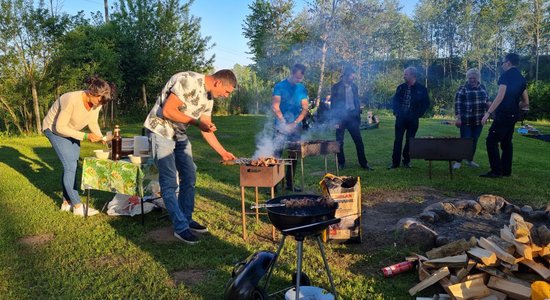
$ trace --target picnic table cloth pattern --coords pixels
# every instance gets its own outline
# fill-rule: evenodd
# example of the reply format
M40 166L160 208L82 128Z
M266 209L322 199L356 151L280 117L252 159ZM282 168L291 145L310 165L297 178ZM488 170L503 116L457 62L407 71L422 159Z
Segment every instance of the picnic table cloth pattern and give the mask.
M132 163L125 161L116 161L105 159L99 159L91 157L86 157L83 162L81 186L81 190L90 189L113 192L128 195L138 195L143 198L143 187L145 183L153 178L152 174L158 173L153 163L148 163L140 167Z

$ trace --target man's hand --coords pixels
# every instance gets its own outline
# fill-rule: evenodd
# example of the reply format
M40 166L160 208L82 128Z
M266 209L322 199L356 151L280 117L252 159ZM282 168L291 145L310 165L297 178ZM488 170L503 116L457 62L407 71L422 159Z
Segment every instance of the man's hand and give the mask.
M89 133L88 136L88 140L92 142L97 142L102 141L102 137L99 136L93 133Z
M487 123L488 119L490 116L490 114L489 113L485 113L481 121L482 125L485 125Z
M198 126L201 131L206 132L211 132L211 133L216 131L217 129L215 125L215 124L210 121L204 120L205 121L200 121L199 126Z
M455 122L455 126L458 128L460 128L462 124L461 119L462 118L457 118Z
M231 152L225 151L225 152L221 154L222 160L224 161L228 161L235 160L236 158Z

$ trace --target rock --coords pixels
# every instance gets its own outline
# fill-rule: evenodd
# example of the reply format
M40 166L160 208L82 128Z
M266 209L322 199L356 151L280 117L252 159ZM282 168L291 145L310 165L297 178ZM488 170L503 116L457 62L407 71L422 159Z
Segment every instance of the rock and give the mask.
M454 203L455 207L460 210L464 213L467 213L477 215L482 211L482 207L477 201L471 200L461 200Z
M440 247L449 244L451 241L449 237L443 236L441 236L437 235L435 243L437 247Z
M432 230L421 223L417 220L413 218L403 218L396 223L396 227L398 233L406 244L412 246L416 246L423 250L427 250L433 248L435 245L435 241L437 233Z
M478 197L477 202L482 206L483 210L487 213L493 214L499 212L505 205L509 204L505 199L499 196L492 195L488 194L486 194Z
M440 216L433 211L425 211L418 216L419 219L425 222L432 223L432 224L438 221Z
M424 212L431 211L438 215L439 219L445 220L453 218L452 217L452 215L456 213L456 209L454 205L452 203L446 202L440 202L430 205L423 210Z
M547 212L539 210L535 211L533 211L528 214L528 219L533 220L539 220L541 221L546 220L547 216Z
M532 211L533 213L533 209L532 207L528 205L524 205L520 210L520 214L525 217L526 216L528 216Z
M520 208L518 206L511 204L509 204L505 206L504 211L507 214L516 213L520 213Z

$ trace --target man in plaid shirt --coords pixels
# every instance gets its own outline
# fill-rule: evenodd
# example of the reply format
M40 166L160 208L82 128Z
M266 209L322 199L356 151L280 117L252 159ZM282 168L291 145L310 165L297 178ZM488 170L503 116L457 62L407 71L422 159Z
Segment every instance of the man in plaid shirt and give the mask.
M478 139L481 133L483 127L481 120L487 110L488 105L490 105L487 92L485 88L480 82L480 71L474 68L468 70L466 74L467 82L459 88L456 94L455 106L456 126L460 128L460 134L462 138L473 138L473 149L472 160L466 163L471 167L479 167L479 165L473 161L473 156L475 153ZM457 169L461 167L461 162L458 161L453 164L453 168Z

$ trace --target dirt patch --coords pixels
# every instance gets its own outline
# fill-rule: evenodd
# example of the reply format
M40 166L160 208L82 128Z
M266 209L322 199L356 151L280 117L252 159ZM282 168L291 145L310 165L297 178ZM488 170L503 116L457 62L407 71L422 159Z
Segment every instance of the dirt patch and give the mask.
M178 241L178 239L174 237L173 232L173 230L171 226L169 226L151 231L145 234L146 239L159 243L168 243Z
M171 275L174 280L174 283L176 286L182 284L186 286L193 286L200 283L205 281L208 271L203 269L186 269L188 270L183 270L175 272Z
M363 206L362 219L362 231L363 247L370 249L375 249L393 244L395 241L394 231L396 223L402 218L415 216L423 211L423 209L430 205L449 198L449 195L435 189L424 187L418 187L411 190L403 191L374 191L362 194L362 202ZM453 195L455 199L472 199L473 196L464 194L465 195Z
M25 246L32 247L41 246L46 244L53 240L56 237L52 234L40 234L42 235L30 236L22 238L18 241L18 243Z

